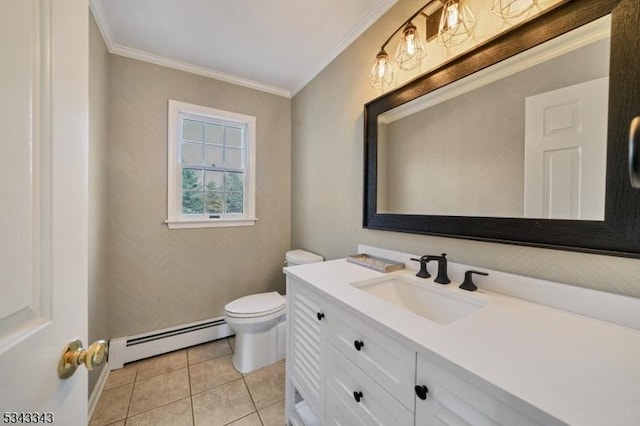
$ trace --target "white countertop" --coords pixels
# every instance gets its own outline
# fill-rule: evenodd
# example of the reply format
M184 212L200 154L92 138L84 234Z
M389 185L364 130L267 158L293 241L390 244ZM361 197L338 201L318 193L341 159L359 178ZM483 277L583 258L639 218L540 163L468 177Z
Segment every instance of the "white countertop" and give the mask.
M384 274L341 260L285 268L286 274L304 281L337 301L378 322L387 331L418 352L434 353L533 406L568 424L606 426L640 425L640 330L623 326L485 290L470 292L458 289L458 282L443 286L429 279L421 280L424 284L489 302L484 307L448 325L438 324L380 299L349 284L384 276L397 275L415 278L415 271L407 270Z

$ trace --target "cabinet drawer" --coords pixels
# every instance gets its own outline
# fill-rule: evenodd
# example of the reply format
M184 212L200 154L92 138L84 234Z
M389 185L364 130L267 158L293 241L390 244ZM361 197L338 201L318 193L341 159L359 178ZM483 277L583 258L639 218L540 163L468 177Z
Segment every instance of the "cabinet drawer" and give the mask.
M414 385L415 377L415 361L416 353L413 351L354 317L339 310L332 313L328 323L330 332L328 338L339 350L413 413L415 405Z
M376 383L332 345L328 343L327 348L327 424L359 425L376 425L411 426L414 422L413 414L380 386ZM359 393L359 402L355 399L354 392Z

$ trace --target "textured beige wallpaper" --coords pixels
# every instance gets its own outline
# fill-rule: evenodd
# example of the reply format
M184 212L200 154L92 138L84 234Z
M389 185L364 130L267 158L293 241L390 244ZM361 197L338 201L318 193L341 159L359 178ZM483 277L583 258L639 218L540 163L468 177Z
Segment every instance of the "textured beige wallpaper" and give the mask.
M113 337L130 335L223 315L226 302L251 293L275 290L284 291L282 268L284 252L289 248L290 232L291 100L262 92L171 69L118 56L112 56L112 114L109 159L109 297L110 332ZM171 99L257 116L257 152L256 213L259 221L253 227L168 230L165 224L167 205L167 99Z
M109 116L109 55L93 16L89 15L89 160L89 164L88 249L88 333L89 343L99 339L109 339L108 328L107 298L108 290L108 232L108 214L107 159ZM94 389L102 367L89 372L89 394Z
M380 94L369 86L366 78L380 45L393 30L425 2L417 0L402 0L352 44L294 97L292 111L292 246L307 248L330 258L343 257L354 252L358 242L418 254L447 252L453 261L617 293L640 297L640 260L472 241L362 229L363 157L363 105Z

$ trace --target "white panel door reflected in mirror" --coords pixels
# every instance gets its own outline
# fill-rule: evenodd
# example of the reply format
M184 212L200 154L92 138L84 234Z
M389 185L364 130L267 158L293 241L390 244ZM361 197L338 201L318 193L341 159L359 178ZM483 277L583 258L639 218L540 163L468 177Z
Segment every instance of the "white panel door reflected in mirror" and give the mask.
M527 218L538 218L603 220L605 207L607 112L609 79L605 77L526 98L524 211Z

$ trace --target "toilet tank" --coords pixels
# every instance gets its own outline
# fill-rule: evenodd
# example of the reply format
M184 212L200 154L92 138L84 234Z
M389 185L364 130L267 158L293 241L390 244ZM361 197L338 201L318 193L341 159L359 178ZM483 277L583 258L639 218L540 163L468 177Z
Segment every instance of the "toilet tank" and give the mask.
M292 266L304 264L320 262L324 261L323 257L314 253L299 249L286 252L285 260L286 262L286 266Z

